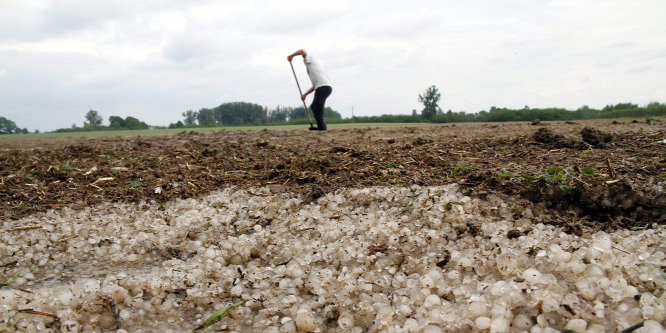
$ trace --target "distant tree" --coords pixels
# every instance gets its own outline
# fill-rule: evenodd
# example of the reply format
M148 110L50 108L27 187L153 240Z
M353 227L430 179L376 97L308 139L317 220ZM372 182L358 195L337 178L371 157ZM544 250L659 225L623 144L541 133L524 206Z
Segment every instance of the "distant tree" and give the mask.
M342 119L342 117L340 113L336 111L335 111L329 107L325 107L324 111L324 115L326 119Z
M268 121L271 123L283 122L287 121L287 120L289 113L287 108L278 106L274 109L269 111L268 114Z
M21 129L16 126L15 122L12 121L4 117L0 117L0 134L9 134L20 133Z
M88 124L94 129L101 125L103 120L101 116L99 115L97 111L91 109L85 116L85 120L86 119Z
M204 108L203 108L198 111L197 116L197 121L199 125L204 126L214 126L216 123L215 115L212 109Z
M290 121L296 119L307 119L308 115L306 114L306 110L302 107L295 107L297 108L292 108L289 110L289 114L288 118Z
M184 118L184 125L195 125L198 117L198 112L196 112L192 110L188 110L188 111L182 113L182 115Z
M110 116L109 119L109 128L114 129L121 129L125 127L126 127L124 119L118 116Z
M590 119L594 118L599 114L599 110L595 110L586 105L584 105L576 110L575 113L577 119Z
M128 130L146 129L150 127L147 124L141 121L136 118L129 116L124 119L118 116L110 116L109 121L110 125L109 126L110 129L130 129Z
M428 120L432 120L437 114L439 109L438 102L441 96L439 92L437 87L433 85L427 89L423 95L419 95L419 102L423 104L424 108L422 111L422 118Z
M629 103L620 103L615 105L615 110L622 110L633 109L637 109L638 107L638 105L637 104Z
M603 108L602 111L606 112L611 111L622 110L637 109L638 105L637 104L627 103L619 103L615 105L608 105Z
M35 129L34 132L34 134L39 134L40 133L39 129Z
M267 110L263 107L256 104L244 102L231 102L222 104L212 110L216 121L217 125L231 126L262 123L267 119Z
M140 121L136 118L129 116L125 118L125 128L133 130L140 129L147 129L150 127L145 123L141 121Z

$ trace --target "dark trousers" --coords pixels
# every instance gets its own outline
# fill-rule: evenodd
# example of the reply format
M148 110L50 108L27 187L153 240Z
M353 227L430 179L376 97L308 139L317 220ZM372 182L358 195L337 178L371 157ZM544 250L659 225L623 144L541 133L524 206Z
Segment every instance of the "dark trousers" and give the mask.
M332 87L328 86L323 86L316 89L315 92L313 101L310 107L314 115L317 125L317 130L326 130L326 123L324 118L324 114L325 102L332 92Z

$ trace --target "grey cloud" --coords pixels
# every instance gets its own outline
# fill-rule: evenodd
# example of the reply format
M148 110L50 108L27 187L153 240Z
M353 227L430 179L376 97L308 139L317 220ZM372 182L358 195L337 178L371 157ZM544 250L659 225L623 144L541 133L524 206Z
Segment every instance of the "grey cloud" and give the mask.
M77 31L99 25L108 20L114 19L130 14L132 8L121 2L91 2L69 1L51 1L47 6L39 7L26 2L19 2L6 8L0 16L0 31L12 31L7 34L0 34L0 40L38 40Z
M203 42L184 40L172 42L164 48L163 52L165 57L175 63L184 63L190 61L207 57L211 50L210 46Z
M109 21L118 20L132 20L136 15L156 13L172 10L186 10L190 7L207 3L211 0L193 0L186 3L176 0L168 0L164 1L156 0L133 1L129 0L101 1L60 0L56 1L48 1L45 6L38 6L28 2L18 1L4 5L0 13L0 40L33 41L98 27Z

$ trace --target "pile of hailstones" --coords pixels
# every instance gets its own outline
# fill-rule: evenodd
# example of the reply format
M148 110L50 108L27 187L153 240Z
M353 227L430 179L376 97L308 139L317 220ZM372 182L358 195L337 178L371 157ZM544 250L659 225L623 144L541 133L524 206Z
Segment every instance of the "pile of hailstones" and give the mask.
M4 332L187 332L198 328L211 314L233 303L243 303L208 329L245 332L484 332L556 332L566 329L578 332L612 332L629 329L638 332L663 332L666 318L665 226L574 236L546 223L556 217L522 200L494 195L478 198L466 197L455 184L437 187L379 187L340 190L306 204L298 194L282 192L280 188L228 188L199 199L175 200L162 206L151 201L137 205L110 203L78 211L63 209L16 220L3 220L0 246L2 283L15 278L0 290L0 326Z

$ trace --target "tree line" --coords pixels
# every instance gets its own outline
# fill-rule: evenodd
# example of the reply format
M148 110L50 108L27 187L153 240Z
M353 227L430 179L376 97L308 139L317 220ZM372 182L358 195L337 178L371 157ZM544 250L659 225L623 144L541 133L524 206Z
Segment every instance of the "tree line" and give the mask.
M638 117L666 117L666 104L652 102L642 107L632 103L623 103L608 105L601 109L593 109L585 105L572 112L562 108L539 108L533 109L527 106L521 109L500 108L493 106L488 110L471 113L464 111L454 112L450 110L445 112L438 106L441 95L438 88L433 85L417 96L423 107L419 113L415 108L410 115L353 116L343 119L340 113L328 107L325 108L325 118L330 124L341 123L429 123L481 122L532 121L536 119L547 121L559 121L605 118ZM257 104L244 102L230 102L211 108L203 108L197 111L189 110L181 113L183 119L169 125L170 128L266 125L305 124L309 122L305 108L278 106L271 109ZM53 132L95 131L102 130L129 130L155 128L160 126L150 126L137 118L129 116L125 118L113 115L108 118L109 125L104 126L102 116L95 110L90 109L85 115L85 120L82 127L73 124L71 128L58 129ZM29 130L19 128L14 122L4 117L0 117L0 134L27 134Z
M567 110L562 108L530 108L514 109L491 107L489 111L480 111L476 113L471 113L463 111L457 112L438 110L428 119L414 109L411 115L390 115L354 117L348 121L358 123L408 123L419 122L442 123L469 122L497 122L520 121L532 121L536 119L544 121L563 121L610 118L635 117L639 118L650 117L666 117L666 104L654 102L642 107L628 103L623 103L615 105L609 105L601 109L594 109L584 106L574 111ZM625 104L631 104L631 108L624 108Z
M4 117L0 117L0 134L27 134L30 132L25 128L19 128L14 121L8 119Z
M147 124L134 117L130 116L123 118L119 116L109 116L109 126L103 126L103 117L95 110L91 110L85 114L85 120L82 127L77 126L76 124L72 124L71 128L64 128L55 130L54 132L76 132L93 131L116 130L130 130L147 129L151 127Z
M270 110L266 107L252 103L242 102L231 102L222 104L214 108L203 108L197 111L189 110L182 113L183 120L169 125L169 128L194 127L236 126L245 125L271 125L294 124L308 123L308 115L303 107L290 107L278 106ZM327 106L324 111L325 118L332 123L343 120L341 114Z
M666 116L666 105L658 102L652 102L644 107L640 107L636 104L630 103L621 103L614 105L607 105L600 110L594 109L584 106L574 111L570 111L562 108L555 108L531 109L528 105L521 109L512 109L492 107L487 111L483 110L476 113L443 111L438 105L441 94L435 85L426 89L423 95L419 94L418 99L423 105L420 115L414 109L410 118L406 119L402 117L395 117L395 122L424 121L438 123L463 122L495 122L518 121L532 121L536 119L547 121L560 120L578 120L604 118L639 117L659 117ZM381 116L379 117L368 117L357 121L376 122L391 122L392 116Z
M605 118L636 117L666 117L666 105L655 101L643 107L631 103L621 103L614 105L608 105L601 109L594 109L584 106L574 111L567 110L563 108L531 108L527 105L521 109L500 108L493 106L488 110L484 110L474 113L462 111L456 112L449 110L445 112L437 105L442 94L433 86L426 90L424 94L419 96L419 100L424 106L420 112L414 109L410 115L393 115L387 114L376 116L355 116L343 119L339 113L326 106L325 113L326 120L330 123L435 123L531 121L536 119L547 121L560 121ZM252 125L308 124L307 116L303 107L284 107L278 106L270 110L259 105L248 103L237 102L227 103L211 109L206 108L195 111L189 110L182 113L183 120L169 125L170 128Z
M547 121L558 121L610 118L633 117L661 117L666 116L666 104L662 104L657 102L653 102L644 107L629 103L622 103L614 105L608 105L601 110L589 108L588 106L584 106L574 111L570 111L562 108L538 108L532 109L527 106L521 109L512 109L491 107L489 111L481 111L477 113L455 112L449 111L445 113L439 113L431 120L438 123L459 122L495 122L518 121L532 121L536 119Z

